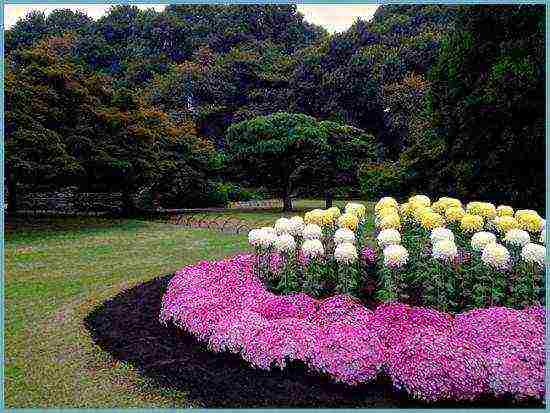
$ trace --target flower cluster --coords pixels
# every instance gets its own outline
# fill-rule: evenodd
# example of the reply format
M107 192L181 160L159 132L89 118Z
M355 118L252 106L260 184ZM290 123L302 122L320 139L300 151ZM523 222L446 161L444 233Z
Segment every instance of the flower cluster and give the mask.
M517 310L500 307L472 310L455 316L431 309L395 303L382 305L371 312L349 296L339 295L322 300L316 300L304 294L276 295L269 292L253 272L254 258L250 255L239 255L222 261L200 263L183 268L172 278L162 299L160 319L163 323L171 322L207 343L211 351L236 353L252 365L260 369L284 368L289 361L300 360L313 370L330 375L334 380L353 385L374 380L382 370L386 371L395 386L408 392L414 397L425 401L474 399L485 394L510 395L520 398L544 398L544 346L545 310L540 306Z

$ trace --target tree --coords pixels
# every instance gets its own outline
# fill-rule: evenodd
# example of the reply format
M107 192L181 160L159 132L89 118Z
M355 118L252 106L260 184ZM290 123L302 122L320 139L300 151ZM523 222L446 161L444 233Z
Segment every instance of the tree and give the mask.
M283 211L292 211L291 193L294 185L302 173L309 169L313 169L315 164L329 148L327 144L328 134L325 128L320 127L319 123L315 118L305 115L279 112L271 115L258 117L232 125L227 131L228 157L234 162L241 163L244 169L248 172L248 176L257 183L265 186L278 193L283 199Z

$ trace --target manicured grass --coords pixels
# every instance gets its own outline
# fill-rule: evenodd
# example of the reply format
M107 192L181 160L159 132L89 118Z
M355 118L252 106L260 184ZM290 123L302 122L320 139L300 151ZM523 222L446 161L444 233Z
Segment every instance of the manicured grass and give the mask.
M184 395L155 389L128 366L117 363L94 346L82 323L83 318L97 305L124 289L161 275L170 273L185 265L204 259L219 258L248 249L245 235L222 234L200 229L187 229L168 224L131 220L85 219L64 218L37 226L19 226L7 233L5 246L6 260L5 293L5 402L7 407L128 407L134 406L183 407L190 406Z
M83 324L83 320L92 309L119 292L161 275L169 274L186 265L205 259L216 259L249 249L246 234L236 235L201 229L189 229L161 222L86 217L78 218L34 219L31 223L7 222L5 246L5 407L189 407L193 406L184 393L159 387L137 372L129 365L118 362L95 346ZM306 210L324 206L323 201L297 201L298 212L284 215L279 211L223 212L256 225L271 225L279 217L302 213Z

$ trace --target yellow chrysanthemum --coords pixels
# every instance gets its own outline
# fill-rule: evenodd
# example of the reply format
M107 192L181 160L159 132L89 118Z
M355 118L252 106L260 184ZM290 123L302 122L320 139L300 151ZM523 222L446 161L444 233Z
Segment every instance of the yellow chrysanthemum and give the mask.
M466 232L476 232L482 230L484 223L484 218L478 215L469 214L465 214L463 218L461 219L460 224L461 229Z
M534 214L530 213L531 214L521 214L516 218L518 222L520 228L526 231L531 232L539 232L542 224L542 218L538 214Z
M409 198L409 202L420 205L425 206L430 206L431 204L430 198L424 195L416 195Z
M450 206L445 211L445 218L450 222L460 222L466 213L462 207Z
M444 205L446 209L450 207L462 207L462 203L459 199L447 197L442 197L437 201Z
M496 210L497 212L497 216L501 217L508 216L513 217L514 215L514 211L512 207L504 205L499 205Z
M398 203L397 202L394 198L390 197L384 197L379 200L375 206L375 211L378 211L384 208L389 207L393 207L397 208L398 207Z
M477 215L481 216L485 218L492 219L496 217L497 213L495 206L493 204L486 202L479 202L475 201L471 202L467 205L466 211L470 214Z
M433 209L430 207L429 207L423 206L425 207L420 207L413 210L413 217L414 217L416 221L420 222L422 219L423 215L431 213L434 213Z
M444 213L446 209L445 204L439 200L438 200L431 205L431 208L436 212L441 214L445 214Z
M322 226L326 219L325 217L325 213L323 210L319 209L314 209L314 210L306 212L304 216L304 223L307 224L315 224L321 226Z
M335 220L341 215L341 211L340 210L338 207L332 207L326 210L326 212L331 214L334 220Z
M515 214L515 218L518 219L522 216L525 215L534 215L538 216L538 214L536 211L532 210L524 209L526 210L517 210Z
M401 223L400 219L398 215L394 214L395 215L389 215L382 218L379 222L378 227L383 230L384 229L395 229L399 230L401 227Z
M517 229L521 228L517 220L512 216L497 216L494 221L495 226L500 232L505 233L512 229Z
M366 213L366 209L364 205L357 203L348 203L345 207L345 213L350 213L358 217L358 218L362 218L365 214Z
M347 228L353 231L355 231L358 225L359 221L358 217L354 214L350 213L344 213L338 218L337 222L339 227L343 228Z
M429 212L421 215L420 220L421 226L427 230L432 230L438 227L445 227L445 221L443 217L439 214L435 212Z
M335 219L332 211L326 210L321 211L323 212L321 216L321 226L330 226L335 223Z
M412 214L413 210L409 202L400 205L399 208L400 213L405 217L410 217Z
M389 206L381 209L376 212L376 216L380 218L382 218L389 215L399 215L399 210L395 207L391 206Z

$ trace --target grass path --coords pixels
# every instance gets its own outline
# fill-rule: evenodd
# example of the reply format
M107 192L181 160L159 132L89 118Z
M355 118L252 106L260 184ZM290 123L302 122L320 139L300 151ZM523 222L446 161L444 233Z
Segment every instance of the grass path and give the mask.
M193 407L185 394L171 389L159 388L128 365L118 362L95 346L83 324L83 320L93 308L123 290L203 259L218 259L248 249L246 234L236 235L201 229L188 229L164 223L135 220L117 220L87 217L38 220L31 225L12 224L6 232L5 249L5 407L91 407L98 408L129 407ZM256 225L272 224L283 213L273 211L227 212ZM297 207L302 210L323 206L321 201L304 201Z

